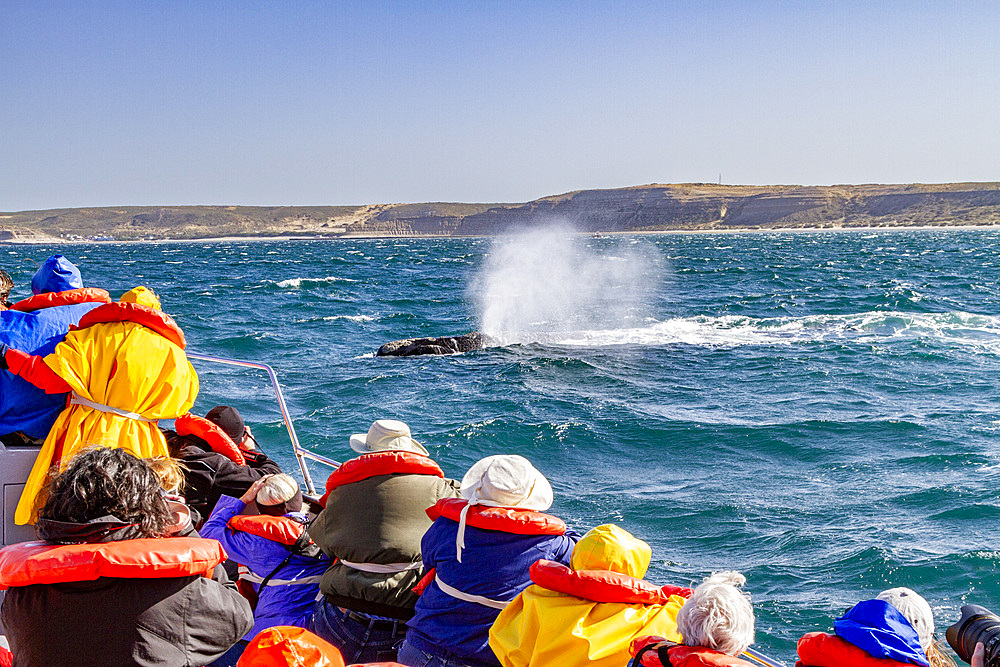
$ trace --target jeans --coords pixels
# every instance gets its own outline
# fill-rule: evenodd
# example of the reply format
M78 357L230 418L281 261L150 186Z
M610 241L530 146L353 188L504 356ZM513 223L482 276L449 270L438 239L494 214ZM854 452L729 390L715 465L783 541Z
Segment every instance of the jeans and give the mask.
M397 662L408 667L479 667L485 664L477 661L474 665L468 662L464 662L454 658L444 658L436 656L426 651L417 648L408 641L404 641L398 652Z
M209 665L209 667L236 667L238 661L247 647L249 643L248 641L240 640L222 655Z
M398 647L404 639L407 628L404 622L370 617L363 623L350 616L365 616L351 612L347 612L322 598L315 604L310 630L339 649L346 664L372 662L395 661Z

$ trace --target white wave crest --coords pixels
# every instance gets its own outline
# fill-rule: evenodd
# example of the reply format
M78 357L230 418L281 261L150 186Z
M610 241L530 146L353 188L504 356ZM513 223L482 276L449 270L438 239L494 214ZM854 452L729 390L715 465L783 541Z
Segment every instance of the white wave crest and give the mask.
M929 340L951 345L975 347L989 353L1000 353L1000 318L962 312L932 313L913 313L874 311L856 314L769 318L757 318L736 316L675 318L642 327L583 331L561 334L539 342L573 346L597 347L622 345L641 346L658 346L680 344L709 347L765 346L798 344L819 341L850 341L868 343L914 340Z
M320 278L311 278L301 277L282 280L275 283L276 287L298 289L304 285L308 287L342 282L347 283L357 282L357 280L338 276L329 276Z
M375 321L377 318L373 316L361 314L363 315L341 315L327 316L322 318L323 321L336 321L343 320L355 322L368 322Z

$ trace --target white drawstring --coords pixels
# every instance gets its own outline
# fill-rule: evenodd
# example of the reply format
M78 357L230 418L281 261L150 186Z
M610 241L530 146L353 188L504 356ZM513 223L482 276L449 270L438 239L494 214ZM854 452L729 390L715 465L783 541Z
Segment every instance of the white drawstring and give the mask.
M482 478L479 484L474 490L471 498L466 505L462 508L459 519L459 523L456 541L457 562L462 563L462 551L465 546L465 533L468 511L474 505L479 503L478 493L482 485Z
M483 472L466 505L462 508L459 519L459 525L456 540L456 555L458 563L462 563L462 551L465 547L465 531L467 523L467 515L470 508L475 505L481 505L489 507L515 507L517 506L479 498L479 493L482 488L485 479L493 463L491 462ZM536 480L527 494L524 498L529 498L534 489ZM523 499L517 502L523 502Z

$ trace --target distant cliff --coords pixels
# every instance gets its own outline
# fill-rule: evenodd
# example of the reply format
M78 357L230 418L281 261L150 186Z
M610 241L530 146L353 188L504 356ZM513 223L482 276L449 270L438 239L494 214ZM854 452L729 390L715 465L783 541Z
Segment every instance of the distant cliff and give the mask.
M626 232L684 230L733 230L748 229L987 225L1000 224L1000 183L958 183L930 185L732 186L705 184L649 185L607 190L582 190L519 204L470 204L444 203L298 207L188 206L84 208L0 213L0 241L113 238L117 240L154 239L191 239L230 236L308 236L331 237L383 236L452 236L495 235L517 227L559 222L569 224L584 232Z

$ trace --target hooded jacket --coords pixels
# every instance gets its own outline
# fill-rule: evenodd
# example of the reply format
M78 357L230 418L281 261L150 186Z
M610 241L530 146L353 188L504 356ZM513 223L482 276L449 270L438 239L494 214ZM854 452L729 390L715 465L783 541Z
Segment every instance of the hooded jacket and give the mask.
M45 262L32 279L34 295L50 294L64 298L56 301L28 304L38 299L28 299L14 304L10 310L0 311L0 343L35 355L44 356L50 354L67 333L71 325L76 325L83 315L110 299L105 290L85 290L77 268L61 255L54 255ZM0 371L0 436L19 431L33 439L44 439L66 402L66 394L47 394L27 381L5 371ZM62 302L66 305L50 305Z
M421 552L425 570L435 569L435 575L448 585L466 593L500 601L511 600L530 585L529 567L540 558L568 564L580 534L568 530L560 534L523 534L478 528L467 524L461 564L457 560L456 543L459 522L439 515L421 541ZM443 592L435 577L422 592L416 606L414 618L408 623L407 641L416 648L443 658L451 657L491 665L500 665L489 646L489 631L501 610L458 599Z
M438 475L406 473L377 474L331 488L329 481L325 508L308 529L309 536L330 557L358 563L392 564L397 563L419 563L421 556L421 537L432 524L425 511L443 498L458 497L457 481L446 479L438 470ZM320 587L328 603L359 612L406 620L412 616L418 596L411 590L424 575L421 567L393 573L365 572L336 561L324 574ZM378 460L370 454L346 462L340 470L357 469L352 462Z
M55 254L46 259L33 276L31 282L31 288L34 295L64 291L83 287L83 282L79 270L75 265L60 254Z
M533 583L499 614L489 633L489 644L503 667L538 667L551 665L589 664L597 667L620 667L630 660L630 642L641 636L658 635L679 642L675 617L686 600L681 595L668 594L668 589L663 589L662 604L640 604L620 601L599 602L581 596L557 591ZM593 571L603 571L606 579L623 580L611 574L626 575L622 592L628 587L638 590L655 587L639 580L645 575L651 557L650 547L617 526L604 524L588 532L575 547L571 560L572 573L580 573L599 580ZM610 598L626 599L625 595L600 596ZM681 589L669 587L669 592L680 592Z
M78 665L83 667L156 666L194 667L208 664L230 648L253 624L249 605L227 578L221 566L216 566L212 578L199 574L146 578L101 577L92 580L45 583L11 586L6 592L0 613L14 656L14 664L27 667ZM43 532L49 542L115 542L119 544L163 543L167 547L184 539L128 540L128 526L109 516L85 524L46 522ZM160 560L153 554L148 561L154 564Z
M888 667L901 667L906 664L928 667L929 662L919 640L919 635L903 614L890 604L882 600L875 599L859 602L834 622L835 636L822 633L809 633L798 641L799 667L872 667L876 665Z
M236 530L228 526L230 520L242 513L246 506L238 499L223 495L220 499L213 512L200 530L201 537L216 539L220 542L231 560L247 567L256 578L262 579L271 575L268 585L261 591L259 583L254 583L254 589L260 593L254 613L254 626L244 638L249 641L260 632L273 626L295 626L304 628L311 615L318 591L320 579L330 564L330 560L321 553L314 557L291 551L291 547L265 537ZM285 516L304 519L305 515L294 513Z
M44 357L26 355L13 349L7 352L6 358L11 371L51 391L72 391L74 395L69 404L59 415L40 450L19 501L15 517L17 525L30 523L35 500L51 465L66 461L78 450L86 446L99 445L126 448L141 459L168 454L166 442L155 420L175 418L189 411L198 393L198 377L185 355L183 334L170 317L160 311L134 303L108 303L91 310L51 353ZM73 403L79 399L95 405Z

